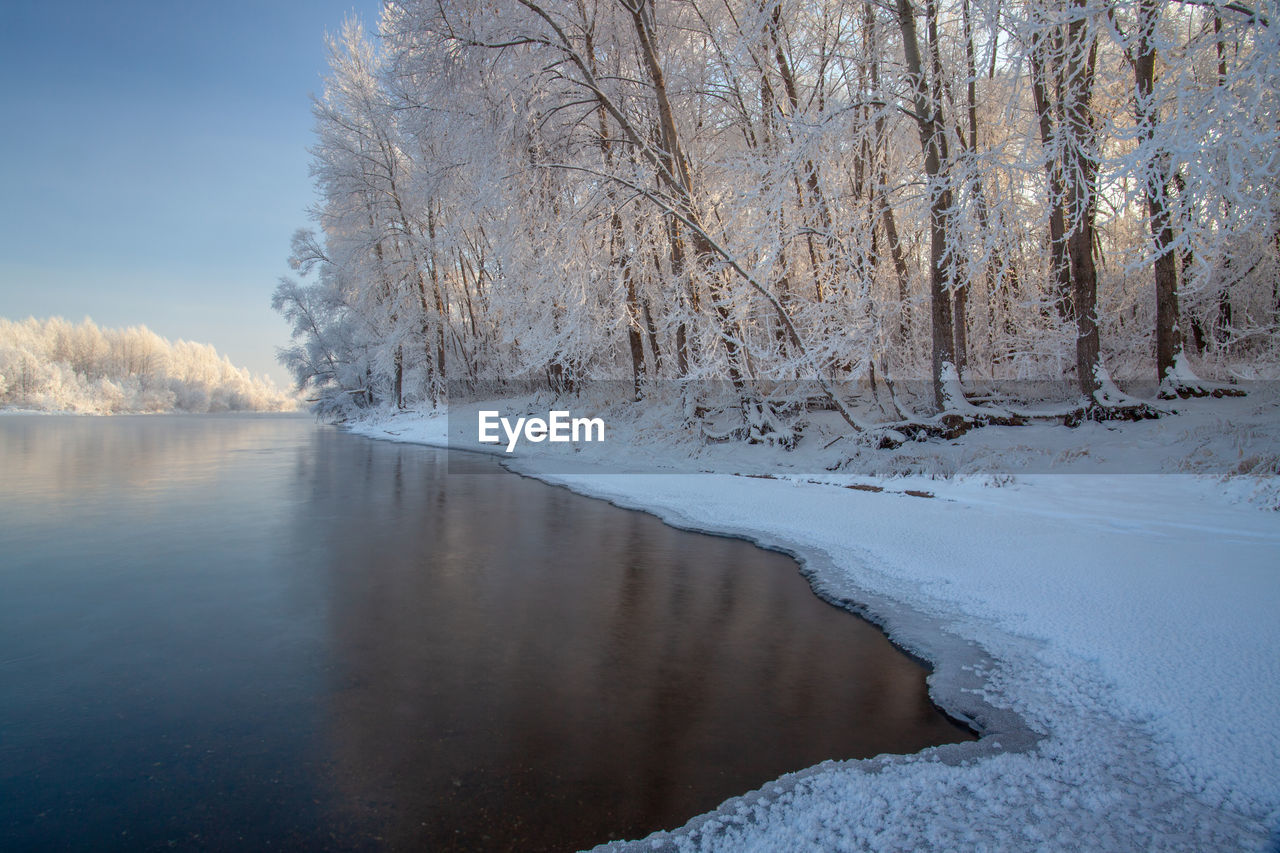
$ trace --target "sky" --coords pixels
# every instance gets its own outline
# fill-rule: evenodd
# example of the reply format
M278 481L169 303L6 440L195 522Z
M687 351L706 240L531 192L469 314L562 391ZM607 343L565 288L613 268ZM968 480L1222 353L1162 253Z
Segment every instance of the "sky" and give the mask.
M62 316L74 322L89 316L101 327L146 326L163 337L211 343L235 363L286 387L289 375L275 362L275 348L288 343L289 327L270 307L272 290L288 269L289 238L297 228L314 226L307 209L316 201L306 148L311 142L310 95L321 93L327 68L326 33L338 33L344 18L353 15L375 31L379 0L220 0L214 4L177 0L7 0L0 37L0 318Z

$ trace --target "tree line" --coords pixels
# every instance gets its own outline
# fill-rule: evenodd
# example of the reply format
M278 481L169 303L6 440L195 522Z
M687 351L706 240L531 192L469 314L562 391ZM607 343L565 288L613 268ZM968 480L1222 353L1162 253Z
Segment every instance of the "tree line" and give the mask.
M640 400L657 381L723 380L745 400L801 380L855 429L867 427L850 401L868 383L919 380L917 412L972 412L972 390L1005 378L1069 381L1086 417L1108 417L1135 411L1111 380L1143 379L1167 396L1207 393L1232 376L1264 375L1277 362L1280 321L1280 52L1273 3L1044 0L386 0L374 38L352 21L330 42L331 72L315 107L316 230L299 230L273 304L294 326L282 360L325 412L382 404L431 405L453 388L533 376L560 390L590 379L622 379Z
M29 318L18 323L0 317L0 406L39 410L104 413L155 412L293 411L298 401L267 380L252 377L248 371L234 366L211 345L180 340L173 343L142 326L119 329L100 328L87 318L77 325L55 316L44 320Z

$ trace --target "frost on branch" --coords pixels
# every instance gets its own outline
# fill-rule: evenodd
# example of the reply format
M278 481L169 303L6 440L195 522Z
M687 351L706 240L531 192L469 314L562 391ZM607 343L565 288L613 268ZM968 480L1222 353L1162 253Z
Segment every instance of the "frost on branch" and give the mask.
M804 413L817 407L837 413L849 434L870 441L950 437L970 428L1045 416L1072 422L1159 414L1143 396L1230 393L1232 376L1270 375L1280 361L1280 44L1271 24L1226 6L1075 0L1062 4L975 0L819 5L788 1L717 5L646 0L591 5L559 0L437 3L399 0L385 5L376 40L353 23L331 42L331 73L315 106L313 169L320 196L314 232L299 232L292 249L298 279L281 282L275 303L293 325L294 341L281 356L316 406L338 418L368 407L431 407L445 403L445 388L488 387L534 375L565 394L593 379L626 382L632 405L652 405L661 383L726 382L735 399L707 406L688 424L711 441L802 442ZM1028 379L1075 385L1056 399L977 399L979 389ZM906 399L877 393L888 382L927 383L930 393ZM820 390L780 398L759 389L808 382Z

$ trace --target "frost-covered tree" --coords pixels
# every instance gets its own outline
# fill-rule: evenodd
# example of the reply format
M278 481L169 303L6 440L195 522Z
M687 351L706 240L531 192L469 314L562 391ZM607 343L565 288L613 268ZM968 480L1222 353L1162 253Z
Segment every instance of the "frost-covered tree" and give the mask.
M1185 392L1274 363L1280 307L1277 51L1271 5L1158 4L1142 0L901 0L892 5L801 0L388 0L373 39L352 23L331 44L331 76L316 106L317 231L296 237L292 255L301 280L282 282L275 303L294 325L295 341L281 356L325 409L437 403L448 381L457 388L534 377L561 391L593 378L623 379L637 399L656 381L723 379L744 411L743 435L790 440L778 412L822 404L862 429L856 398L880 376L921 381L922 394L901 382L889 419L920 427L940 413L971 424L1001 416L970 404L965 394L1003 379L1062 379L1077 389L1080 414L1109 417L1151 413L1122 396L1109 379L1176 378Z
M172 343L141 325L124 329L101 329L88 318L74 326L58 316L43 321L32 318L17 322L0 318L0 406L37 410L110 413L149 412L289 411L296 408L296 400L276 388L268 379L254 377L219 354L212 346L180 340Z

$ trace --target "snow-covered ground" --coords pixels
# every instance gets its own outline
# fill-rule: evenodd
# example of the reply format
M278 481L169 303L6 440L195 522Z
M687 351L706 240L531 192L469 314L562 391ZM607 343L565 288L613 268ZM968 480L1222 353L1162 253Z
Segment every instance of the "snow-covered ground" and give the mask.
M679 526L743 536L796 554L818 593L871 616L901 644L934 662L931 690L942 708L975 722L985 735L977 742L864 761L826 762L737 797L680 829L610 848L646 850L1191 850L1280 849L1280 422L1280 401L1273 389L1259 388L1247 398L1178 402L1178 416L1125 425L986 427L952 442L911 443L894 451L859 449L831 423L813 425L796 450L705 442L662 405L596 410L609 426L605 443L570 445L520 443L507 464L515 470L620 504L652 512ZM474 408L453 414L387 414L351 427L371 437L477 449ZM525 398L491 405L505 414L546 413L548 400Z

